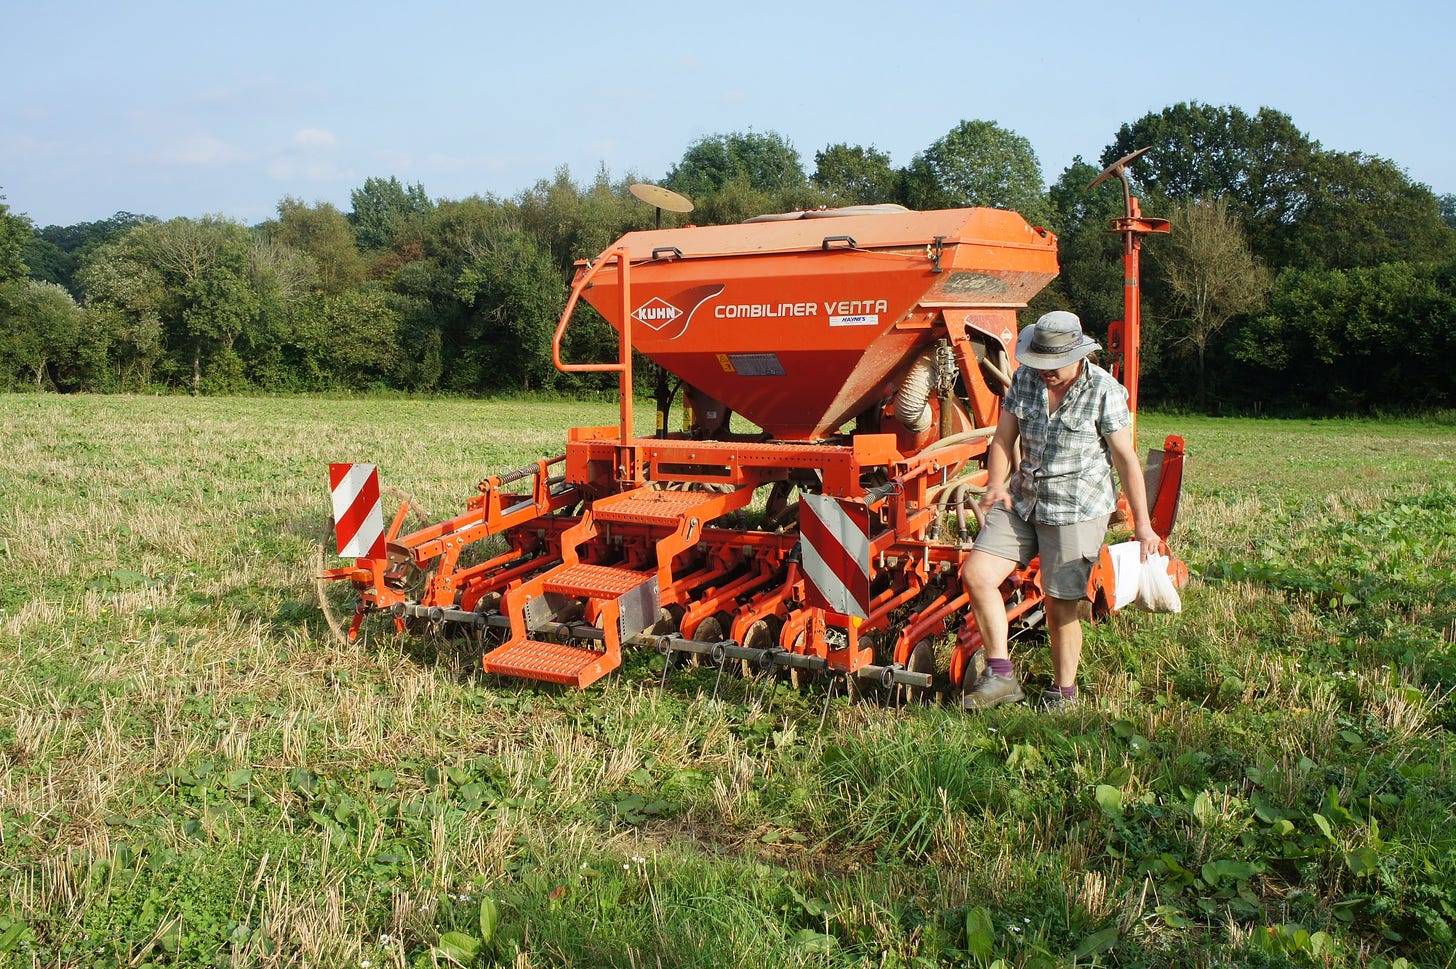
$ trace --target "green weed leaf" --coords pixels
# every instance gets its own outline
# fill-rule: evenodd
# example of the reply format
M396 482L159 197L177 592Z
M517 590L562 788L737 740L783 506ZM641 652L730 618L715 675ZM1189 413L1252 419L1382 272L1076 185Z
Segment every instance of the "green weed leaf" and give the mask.
M481 900L479 910L479 921L480 935L482 942L488 944L493 940L500 918L498 906L494 899L486 897Z
M1345 854L1345 863L1352 874L1357 877L1368 875L1378 870L1380 866L1380 856L1372 847L1364 846Z
M289 777L289 787L296 793L310 799L319 789L320 781L318 776L305 767L297 767L292 770Z
M455 964L463 966L474 960L480 949L481 943L478 939L461 932L448 932L441 935L432 953Z
M985 959L992 953L994 945L994 932L990 911L984 906L974 906L967 911L966 917L967 953L975 958Z
M1011 769L1019 769L1023 774L1037 771L1044 766L1044 759L1038 748L1031 744L1014 744L1011 752L1006 762L1006 766Z
M1111 948L1115 945L1120 935L1118 928L1114 925L1096 932L1084 939L1074 952L1074 958L1081 959Z
M810 916L814 918L822 918L831 908L829 903L816 897L806 896L790 885L789 890L795 900L804 910Z
M1095 795L1097 803L1103 812L1111 817L1121 817L1123 808L1123 795L1120 789L1105 784L1101 784L1096 787Z
M1247 863L1221 859L1205 863L1200 870L1200 875L1209 886L1215 888L1226 882L1244 882L1251 878L1255 871L1254 867Z
M25 921L8 917L0 917L0 927L4 927L0 934L0 952L9 952L14 951L28 934L28 927Z
M806 950L811 952L828 953L836 946L837 940L832 936L817 932L811 929L801 929L792 936L789 941L794 947Z
M1323 806L1323 813L1328 820L1338 825L1350 824L1356 821L1354 815L1346 808L1339 803L1338 796L1338 788L1331 784L1326 793Z
M1171 929L1177 929L1188 928L1194 925L1194 921L1188 918L1177 907L1166 905L1160 905L1155 908L1155 914L1160 917L1165 925Z

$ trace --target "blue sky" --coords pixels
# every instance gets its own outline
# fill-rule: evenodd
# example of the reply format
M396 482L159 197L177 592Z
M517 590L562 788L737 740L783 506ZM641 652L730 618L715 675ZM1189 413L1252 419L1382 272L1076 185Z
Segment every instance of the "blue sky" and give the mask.
M1328 149L1365 151L1390 158L1439 193L1456 192L1456 69L1449 58L1456 6L1431 0L1383 3L1223 0L1219 3L985 2L738 1L730 4L339 2L61 2L10 3L0 20L0 55L7 81L0 91L0 194L39 225L94 221L121 210L167 217L220 213L251 224L269 217L285 195L350 209L349 192L374 175L421 183L434 198L516 194L564 165L583 183L604 165L612 175L659 180L698 136L741 130L776 131L793 143L812 172L814 151L837 141L876 146L901 166L964 119L989 119L1028 138L1050 182L1078 155L1094 161L1122 124L1182 100L1280 109Z

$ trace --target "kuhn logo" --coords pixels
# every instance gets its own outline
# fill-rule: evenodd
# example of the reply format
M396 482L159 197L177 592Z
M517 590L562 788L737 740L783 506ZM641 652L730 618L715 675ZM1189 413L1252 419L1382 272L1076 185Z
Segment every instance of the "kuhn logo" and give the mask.
M633 319L655 330L660 330L683 315L681 310L659 298L655 297L642 305L632 314Z

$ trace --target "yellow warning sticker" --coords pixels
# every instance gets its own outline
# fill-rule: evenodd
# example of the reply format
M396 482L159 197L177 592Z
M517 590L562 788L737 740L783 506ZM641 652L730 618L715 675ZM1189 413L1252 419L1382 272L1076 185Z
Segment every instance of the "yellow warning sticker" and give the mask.
M717 358L724 372L729 373L735 372L734 366L729 356L723 353L718 353Z

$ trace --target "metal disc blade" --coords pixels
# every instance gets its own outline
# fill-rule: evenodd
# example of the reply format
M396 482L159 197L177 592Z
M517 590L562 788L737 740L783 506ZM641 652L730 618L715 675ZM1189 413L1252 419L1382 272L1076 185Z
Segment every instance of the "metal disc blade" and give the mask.
M640 200L661 209L674 212L684 213L693 211L695 205L683 196L663 187L647 183L634 183L628 187L631 194Z
M1100 173L1087 187L1089 191L1111 176L1120 172L1125 166L1151 149L1151 145L1134 151L1113 162Z

